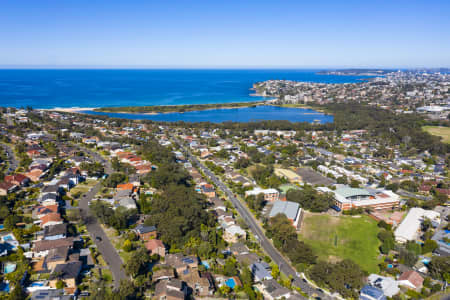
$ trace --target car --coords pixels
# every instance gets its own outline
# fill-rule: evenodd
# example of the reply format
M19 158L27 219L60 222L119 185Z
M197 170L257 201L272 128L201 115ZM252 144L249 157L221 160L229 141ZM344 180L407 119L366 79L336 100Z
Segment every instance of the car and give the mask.
M96 240L100 242L102 241L102 238L98 236L96 236Z

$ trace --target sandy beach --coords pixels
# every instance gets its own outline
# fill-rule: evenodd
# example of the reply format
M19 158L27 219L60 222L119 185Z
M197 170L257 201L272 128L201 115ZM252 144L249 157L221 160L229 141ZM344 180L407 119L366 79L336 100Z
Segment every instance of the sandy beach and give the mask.
M62 108L54 107L56 108L44 109L41 110L51 111L54 111L70 113L79 113L85 111L92 111L98 108L96 107L89 108L85 107L78 107Z

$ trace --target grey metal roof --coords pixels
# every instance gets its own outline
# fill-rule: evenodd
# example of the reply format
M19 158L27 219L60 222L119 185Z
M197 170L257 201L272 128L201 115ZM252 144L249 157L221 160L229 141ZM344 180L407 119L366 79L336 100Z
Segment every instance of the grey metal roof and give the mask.
M273 217L280 213L286 215L287 218L294 220L296 217L298 213L299 208L300 208L298 203L287 201L275 201L269 216Z

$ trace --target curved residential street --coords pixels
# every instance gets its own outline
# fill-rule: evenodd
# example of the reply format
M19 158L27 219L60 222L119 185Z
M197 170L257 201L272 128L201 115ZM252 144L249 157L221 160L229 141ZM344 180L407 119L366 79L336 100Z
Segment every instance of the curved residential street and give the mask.
M94 198L103 185L99 182L86 193L81 196L79 203L81 216L85 224L93 242L96 244L98 250L101 254L108 265L111 272L114 278L114 287L118 289L121 279L127 279L128 277L122 267L123 261L101 226L100 225L96 217L91 214L89 206L89 202ZM97 161L102 163L105 169L105 174L111 174L113 171L111 167L110 162L101 157L100 155L88 149L82 148L82 150L86 152ZM101 240L97 240L98 236Z
M19 163L16 158L13 149L9 146L7 145L2 143L1 145L7 154L8 156L9 166L7 172L6 170L6 175L9 175L10 173L15 171L18 167Z

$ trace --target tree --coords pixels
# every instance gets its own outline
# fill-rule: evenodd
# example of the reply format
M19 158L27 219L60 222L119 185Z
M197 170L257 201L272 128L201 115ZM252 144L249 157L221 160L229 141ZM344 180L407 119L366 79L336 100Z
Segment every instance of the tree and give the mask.
M414 181L408 180L406 180L400 183L400 188L401 188L407 191L412 192L417 192L418 190L418 186Z
M124 173L121 173L117 172L112 174L105 180L104 181L104 186L108 187L113 188L117 187L117 185L125 181L127 177L126 176Z
M137 290L132 281L130 280L126 280L126 279L120 281L120 285L118 290L117 293L114 298L116 298L126 300L131 300L136 299L136 296Z
M311 264L315 262L316 258L311 248L303 242L298 240L296 231L291 222L287 218L284 214L279 214L274 217L270 219L266 227L268 237L272 238L274 245L290 258L291 261L295 264L303 263L307 264Z
M354 179L351 179L350 183L350 187L355 188L359 188L360 186L360 182Z
M126 239L123 245L123 250L126 252L130 252L132 250L133 246L131 241L127 239L127 241Z
M271 274L274 279L278 279L279 275L280 275L280 271L278 265L275 265L272 267Z
M199 194L191 187L172 184L163 188L162 194L154 198L151 207L151 213L144 223L147 225L153 225L157 227L158 231L161 235L161 240L168 245L179 249L192 237L200 237L201 229L201 224L206 224L209 228L215 226L214 216L205 210L206 206L206 201L204 195Z
M66 214L69 221L76 222L80 220L81 218L80 210L77 208L66 209Z
M378 233L378 235L377 236L382 243L380 250L383 254L388 254L390 250L394 249L395 243L395 239L393 234L392 231L382 230Z
M150 257L146 249L142 247L137 249L137 250L133 252L130 258L125 266L125 269L128 274L134 277L139 276L137 275L144 274L148 269L148 264L150 261Z
M386 189L391 190L394 192L396 192L397 191L399 187L398 183L392 183L388 185L387 184Z
M113 297L110 289L108 288L107 287L105 282L101 280L97 282L94 282L91 284L89 289L90 295L88 299L93 300L108 300L113 299Z
M157 169L149 173L143 179L143 181L149 183L152 187L156 188L161 189L173 184L180 185L188 186L189 184L190 175L186 171L185 169L181 168L178 164L174 163L169 163L161 166Z
M65 282L63 280L59 279L56 283L56 288L59 289L63 289L65 286Z
M438 245L436 241L429 239L425 241L422 247L422 254L424 254L432 252L438 248Z
M407 249L401 249L399 255L400 261L401 261L406 265L410 267L414 266L417 261L418 257L417 256L414 252L406 250Z
M235 162L234 167L237 169L241 169L246 168L250 165L250 161L246 158L242 157L240 158Z
M328 210L334 203L334 196L330 193L318 193L315 189L308 185L304 185L302 189L291 189L287 191L286 196L287 201L295 202L299 204L302 208L309 210L313 212L322 212Z
M83 170L85 170L88 172L88 176L94 177L101 177L104 173L104 169L103 165L99 162L94 162L90 163L88 162L84 162L80 164L80 168Z
M27 298L27 295L20 284L16 284L14 287L14 288L9 295L9 300L22 300Z
M406 248L407 250L412 252L416 255L420 255L422 251L421 246L417 243L413 241L408 241L406 244Z
M441 256L434 256L429 264L429 270L432 277L439 280L444 280L448 282L450 282L450 258L448 255L447 257Z
M322 286L328 286L333 292L337 292L345 298L358 298L358 292L362 287L365 274L356 263L347 259L335 264L320 261L309 270L310 277L317 283Z
M224 275L227 276L234 276L238 275L238 268L236 260L233 258L228 258L225 263L224 268Z

